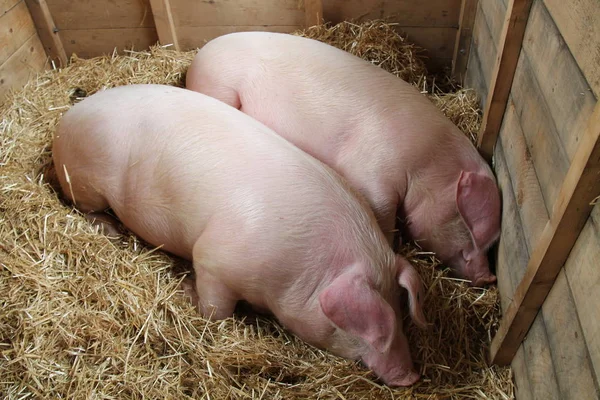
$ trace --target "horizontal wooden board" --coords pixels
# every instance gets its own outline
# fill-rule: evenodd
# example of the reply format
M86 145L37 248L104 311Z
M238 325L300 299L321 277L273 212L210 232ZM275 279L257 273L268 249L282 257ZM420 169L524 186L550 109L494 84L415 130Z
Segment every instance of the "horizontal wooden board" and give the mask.
M514 76L511 94L523 133L526 141L542 192L547 211L551 211L569 166L568 158L558 136L552 117L538 84L536 76L527 58L522 52Z
M600 373L600 300L599 292L600 281L600 207L596 205L573 248L565 265L565 271L574 299L584 337L587 344L590 359L594 369L597 380Z
M14 7L19 3L23 1L24 0L0 0L0 17L2 16Z
M385 1L339 0L329 0L323 2L323 12L325 20L337 23L345 20L354 19L366 20L391 17L389 18L403 27L449 27L458 28L461 0L429 0L425 6L421 0Z
M46 0L56 26L61 30L84 29L134 28L140 28L144 27L149 28L154 27L153 18L149 2L149 0L129 0L109 1L87 0Z
M545 99L549 112L549 117L553 120L559 137L569 159L572 160L578 145L580 137L584 130L595 103L595 98L571 53L568 49L552 18L540 0L533 4L524 41L523 48L533 73L537 78L540 90Z
M544 1L558 28L573 54L591 87L596 97L600 97L600 2L597 0L544 0Z
M597 395L595 386L593 369L589 360L587 347L579 321L577 310L567 280L564 269L559 274L543 305L542 310L555 371L560 395L560 399L567 400L593 399Z
M206 27L182 27L176 28L179 45L182 50L188 50L201 47L207 42L217 37L228 33L250 31L264 31L285 33L289 33L301 28L300 26L210 26Z
M399 27L398 29L407 34L408 40L427 50L426 55L431 58L444 59L452 60L457 28L419 27Z
M191 2L187 0L170 0L171 10L175 27L180 28L188 27L235 26L256 26L263 25L286 26L304 26L305 12L303 4L297 0L219 0Z
M36 30L25 2L21 1L16 6L12 8L6 13L0 17L0 64L4 63L12 54L20 48L22 44L36 32Z
M510 176L512 187L515 197L527 250L531 253L549 219L536 173L517 114L513 100L510 96L500 133L499 140L503 146L507 172Z
M34 33L24 42L22 46L5 61L0 67L0 103L2 103L7 93L12 89L16 90L20 88L33 76L38 72L42 71L46 63L46 55L39 37Z
M116 46L119 52L125 49L131 49L132 44L135 50L143 50L154 44L158 41L155 28L124 28L122 29L98 29L76 30L69 30L61 31L61 38L66 52L69 57L74 52L80 57L86 58L98 56L104 54L111 54Z

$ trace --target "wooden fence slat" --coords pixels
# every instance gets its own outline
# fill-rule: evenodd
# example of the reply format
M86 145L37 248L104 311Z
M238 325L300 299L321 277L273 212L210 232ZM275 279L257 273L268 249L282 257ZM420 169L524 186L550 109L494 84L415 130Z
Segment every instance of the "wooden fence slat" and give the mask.
M180 50L176 31L171 9L170 0L150 0L151 7L159 40L162 45L172 44L174 50Z
M516 290L513 299L501 321L498 331L490 346L491 363L502 365L510 363L516 351L524 338L567 258L593 208L592 200L600 194L600 102L598 102L588 123L573 161L563 183L551 216L529 260L526 273Z
M304 0L305 10L305 27L309 27L322 24L323 15L323 7L322 0Z
M481 127L478 135L477 146L481 154L489 161L491 160L506 106L519 56L530 9L532 4L532 0L509 0L499 43L497 47L498 51L494 70L490 84Z
M36 27L39 36L48 57L59 67L67 67L68 59L61 38L59 34L59 30L56 26L47 4L46 0L25 0L28 8Z
M473 27L477 10L478 0L462 0L461 5L461 9L459 19L459 28L457 32L452 63L452 68L451 75L463 82L464 76L466 69L470 51L471 39L473 32Z

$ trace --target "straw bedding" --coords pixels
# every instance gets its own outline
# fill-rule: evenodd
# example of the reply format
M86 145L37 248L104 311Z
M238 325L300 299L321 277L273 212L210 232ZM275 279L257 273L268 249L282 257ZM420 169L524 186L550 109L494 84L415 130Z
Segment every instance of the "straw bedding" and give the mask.
M305 345L271 319L241 312L226 321L209 322L201 318L177 287L190 265L145 244L129 233L114 241L95 230L79 213L64 205L49 184L52 133L60 117L80 96L89 95L103 88L134 83L162 83L180 85L194 53L155 47L149 50L83 60L74 56L69 67L41 74L8 99L0 115L0 392L7 398L179 398L241 398L288 399L296 398L385 399L423 398L434 399L491 398L505 399L514 397L510 368L487 367L485 360L487 345L499 321L498 289L473 289L437 268L437 259L409 243L401 250L417 268L426 285L425 313L432 326L423 332L405 320L414 359L424 378L413 387L401 389L385 388L362 366ZM479 125L479 113L474 93L460 89L446 94L431 84L418 49L396 33L389 24L377 21L360 24L345 23L335 26L322 26L297 33L334 44L369 60L420 87L467 135L473 135Z

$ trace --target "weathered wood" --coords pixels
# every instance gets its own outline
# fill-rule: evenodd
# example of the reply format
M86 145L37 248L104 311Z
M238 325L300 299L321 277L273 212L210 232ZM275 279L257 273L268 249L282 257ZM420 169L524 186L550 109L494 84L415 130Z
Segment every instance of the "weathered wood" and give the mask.
M477 70L468 70L466 80L468 86L473 82L480 81L479 86L485 88L485 92L478 92L482 97L483 105L488 94L488 86L491 79L491 75L496 55L496 46L487 24L486 19L483 14L483 1L479 2L477 17L473 29L473 44L470 51L477 57Z
M549 109L538 83L538 78L532 69L527 55L522 52L514 78L514 82L511 93L519 120L536 173L544 199L549 216L559 193L561 183L569 170L569 160L562 145Z
M385 1L343 0L328 0L323 3L325 20L335 23L351 19L368 20L389 17L401 27L456 27L458 23L461 0L428 0L426 7L421 0Z
M489 88L489 93L484 110L481 128L478 135L477 145L481 153L487 160L491 160L501 123L521 48L522 41L532 0L509 0L502 32L497 46L498 50L497 59Z
M305 27L315 26L322 24L323 20L323 5L322 0L304 0L305 14Z
M170 0L150 0L153 15L157 33L161 45L172 45L173 50L181 50L178 42L177 35L170 4Z
M0 29L0 64L4 63L11 55L21 47L21 45L35 33L35 27L29 13L27 7L24 2L20 2L0 17L0 25L3 29Z
M532 397L528 376L527 366L525 361L524 352L523 346L520 346L511 364L511 368L513 372L515 387L515 395L516 399L521 400L534 400L533 395Z
M464 86L470 88L474 89L478 97L478 106L481 107L485 103L487 94L487 88L485 80L484 80L478 52L476 46L471 46L464 83ZM473 43L476 43L474 39Z
M0 0L0 17L1 17L10 10L22 1L23 0Z
M536 78L541 93L548 108L549 113L547 117L553 120L560 141L570 162L573 158L582 133L596 101L585 78L559 32L554 22L541 1L533 3L527 28L523 42L523 51L527 57L532 73Z
M223 26L257 26L261 25L292 26L303 26L305 22L305 12L301 2L297 0L228 0L197 2L191 8L189 0L170 0L171 10L176 27L200 27Z
M398 29L407 34L408 40L427 50L427 56L432 58L439 59L448 60L450 65L452 58L456 32L456 28L421 27L398 27Z
M459 28L457 32L454 48L454 52L452 62L452 66L451 75L463 83L470 48L474 22L478 4L478 0L462 0L461 5L461 9L459 19Z
M543 0L547 7L564 39L590 85L596 97L600 97L600 55L600 3L596 0Z
M46 63L46 55L38 35L34 32L22 45L19 49L8 58L0 67L0 103L2 103L7 93L12 89L19 89L29 80L32 75L43 70Z
M61 39L59 35L59 31L55 24L52 16L50 13L46 0L26 0L27 6L35 23L36 29L48 56L58 67L64 67L67 65L68 59Z
M148 0L129 0L109 1L87 0L46 0L53 19L56 25L60 30L99 29L134 28L154 28L154 23L151 8ZM194 7L195 3L189 2L190 9Z
M563 268L561 270L554 284L545 301L542 308L543 315L546 326L549 348L551 352L559 391L559 398L565 400L593 399L597 396L594 380L594 374L588 355L588 351L576 311L577 309Z
M521 223L520 227L523 232L523 236L528 253L532 251L544 228L549 218L533 163L515 108L513 98L509 97L508 104L499 137L498 143L502 145L506 169L511 181L511 189L515 195L516 205ZM520 268L523 274L527 263L527 258L524 263L518 266L513 264L511 268ZM510 226L506 229L515 229ZM518 281L513 284L518 285Z
M134 50L143 50L154 44L158 41L155 28L124 28L122 29L98 29L76 30L62 30L61 35L66 53L70 55L75 52L79 57L88 58L106 54L111 54L115 48L120 52L125 49L129 49L133 46Z
M587 344L590 360L595 372L596 381L600 376L600 318L600 297L598 291L600 280L600 206L596 205L579 237L565 265L565 270L572 293L581 325L583 336ZM600 381L595 383L600 387ZM579 339L571 337L572 340Z
M250 31L263 31L289 33L302 28L301 26L265 26L261 25L257 26L228 26L186 27L177 27L179 47L184 50L201 47L210 40L222 35L235 32Z
M506 3L498 0L479 0L482 13L482 17L484 18L491 36L493 39L493 46L497 48L501 36L506 14L507 8Z
M597 104L582 138L576 155L563 184L550 219L529 261L526 273L515 293L513 300L502 319L497 333L492 342L490 351L492 362L503 365L509 363L532 323L554 282L557 275L568 256L592 209L590 202L600 194L600 122L600 104Z

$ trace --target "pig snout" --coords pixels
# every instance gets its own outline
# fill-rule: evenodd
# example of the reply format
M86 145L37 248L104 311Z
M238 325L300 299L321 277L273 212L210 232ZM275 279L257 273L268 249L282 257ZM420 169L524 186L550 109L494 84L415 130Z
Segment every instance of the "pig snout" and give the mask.
M406 336L400 332L395 339L387 352L383 353L379 352L374 349L368 354L363 357L363 361L386 385L394 387L404 387L413 385L420 380L420 374L415 371L412 360Z
M497 279L495 275L489 272L488 272L483 275L476 277L472 280L471 286L480 287L482 287L489 284L495 283Z

